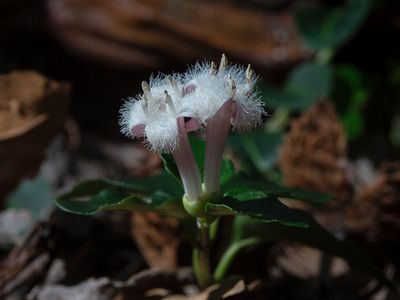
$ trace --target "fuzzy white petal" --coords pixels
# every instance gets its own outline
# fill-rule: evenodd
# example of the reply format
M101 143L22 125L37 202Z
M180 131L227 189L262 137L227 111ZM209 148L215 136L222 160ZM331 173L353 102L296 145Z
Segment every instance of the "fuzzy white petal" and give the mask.
M135 137L132 131L132 128L138 125L145 125L147 121L147 117L145 112L144 112L140 101L134 98L130 98L123 104L120 110L120 116L119 123L121 127L121 132L129 137L133 138Z
M158 119L150 122L146 125L145 130L146 140L150 148L150 149L161 152L171 152L176 149L178 142L179 137L177 124L177 120L173 119L166 115L161 114L156 117Z

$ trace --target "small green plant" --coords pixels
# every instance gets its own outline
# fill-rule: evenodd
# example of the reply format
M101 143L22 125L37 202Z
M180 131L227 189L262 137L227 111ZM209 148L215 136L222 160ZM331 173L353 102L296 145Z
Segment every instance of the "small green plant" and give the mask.
M281 202L279 198L296 199L319 205L329 200L330 196L284 187L268 180L258 173L251 175L234 170L233 163L223 157L224 148L230 129L246 132L262 123L262 118L265 113L263 103L255 89L257 78L251 68L229 64L223 54L219 67L209 62L198 63L185 74L161 75L150 80L150 84L142 82L143 93L123 104L120 122L124 133L131 137L144 139L150 149L159 152L164 163L165 171L155 177L117 180L101 179L87 181L79 184L68 193L58 198L56 202L61 209L74 213L91 215L103 210L116 210L149 211L177 218L185 228L193 245L193 270L199 285L205 287L224 278L236 255L244 248L262 243L284 240L306 244L345 258L354 265L366 270L372 275L384 281L385 279L364 253L347 241L339 241L322 228L305 212L290 208ZM217 235L219 220L224 217L234 217L231 242L215 266L210 265L210 254Z

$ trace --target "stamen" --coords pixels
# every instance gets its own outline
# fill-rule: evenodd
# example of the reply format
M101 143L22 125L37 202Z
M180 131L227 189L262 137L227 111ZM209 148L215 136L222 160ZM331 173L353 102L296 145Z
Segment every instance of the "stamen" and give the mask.
M211 63L210 70L210 74L212 75L216 75L217 71L217 67L215 63L214 62L213 60Z
M169 75L167 76L166 77L166 78L170 85L172 87L176 86L176 81L172 78L173 77Z
M171 76L169 75L166 77L170 85L173 89L177 97L181 98L181 93L180 93L176 80Z
M250 64L249 64L246 70L246 77L245 84L247 89L251 89L252 87L252 83L254 75L254 73L253 69L252 69Z
M221 72L222 70L222 72L226 69L228 65L228 61L225 55L226 54L222 54L222 55L219 67L219 72Z
M166 104L167 104L172 114L176 115L176 110L171 97L166 90L164 91Z
M228 81L231 86L231 95L230 99L233 99L236 93L236 84L234 80L232 78L230 74L228 77Z
M248 66L246 70L246 81L250 81L252 78L254 74L253 70L252 69L250 64L248 64Z
M147 101L148 102L152 102L153 100L153 98L149 84L145 81L143 81L142 84L142 89L145 97ZM148 107L148 104L147 105Z
M142 99L142 108L145 113L149 112L148 111L148 100L145 94L143 94Z

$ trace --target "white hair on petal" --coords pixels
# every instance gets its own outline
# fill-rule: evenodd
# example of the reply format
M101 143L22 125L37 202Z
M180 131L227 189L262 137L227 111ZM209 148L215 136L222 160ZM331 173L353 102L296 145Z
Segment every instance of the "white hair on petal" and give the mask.
M125 135L131 138L135 138L132 134L131 129L136 125L145 124L146 120L145 114L143 110L139 104L140 100L137 98L130 97L124 102L119 111L119 124L121 127L120 131Z
M236 113L231 122L234 130L241 131L247 131L260 124L265 113L263 103L259 95L254 88L258 79L249 66L246 70L244 66L233 64L228 64L225 57L220 66L208 61L201 61L188 68L187 72L183 74L174 73L170 75L159 73L150 77L149 84L144 83L145 95L141 94L134 98L129 99L121 106L119 123L121 127L121 132L133 138L132 129L138 125L143 125L145 141L150 149L163 152L170 152L176 149L179 141L179 135L176 121L180 117L188 117L196 119L200 129L204 129L209 119L213 117L218 110L227 100L231 99L235 101L237 106Z

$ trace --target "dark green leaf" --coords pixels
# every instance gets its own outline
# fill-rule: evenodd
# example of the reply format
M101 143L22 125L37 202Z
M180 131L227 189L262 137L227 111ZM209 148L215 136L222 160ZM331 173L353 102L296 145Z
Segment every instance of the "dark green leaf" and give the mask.
M182 183L180 177L179 171L172 155L168 153L162 153L161 152L160 157L162 160L164 165L164 169L178 181L181 185L182 187Z
M98 193L107 188L116 188L125 189L129 192L146 193L150 193L155 190L163 190L180 198L183 194L183 190L170 174L166 173L147 178L128 178L119 180L101 179L95 179L82 182L78 184L69 192L63 195L62 197L69 198L90 196Z
M234 198L228 197L221 198L218 202L208 203L206 208L209 214L214 216L235 215L245 215L266 223L275 223L275 222L287 225L287 226L306 227L307 223L302 213L287 207L282 203L273 195L264 196L263 198L259 198L248 200L249 195L247 194L239 200ZM261 195L257 195L258 198Z
M66 211L80 214L91 215L103 210L113 210L118 209L144 211L153 211L179 218L187 217L187 214L183 208L181 202L181 198L183 194L183 190L170 174L165 173L150 178L140 179L108 180L103 179L87 181L77 185L70 192L63 195L56 200L57 206Z
M275 165L277 161L278 153L278 148L282 141L282 133L272 133L274 134L260 132L256 132L243 135L238 135L230 137L230 142L234 150L240 155L241 159L245 160L249 163L251 163L252 167L263 173L270 171Z
M368 92L364 85L362 74L358 69L350 65L340 65L335 67L335 84L333 94L334 99L348 138L351 139L358 137L362 133L364 126L363 105L368 98Z
M68 212L85 215L92 215L104 210L120 210L147 211L156 212L178 218L184 218L189 217L177 199L171 197L171 195L158 191L148 195L139 195L131 194L125 190L114 188L108 188L101 191L97 194L93 196L82 198L75 198L61 197L56 200L57 206L63 210Z
M234 193L238 190L241 194L245 191L254 192L261 191L267 195L272 194L278 197L293 199L297 199L319 205L324 203L330 200L331 196L314 192L306 191L294 188L285 187L277 184L271 181L263 179L255 179L247 177L242 174L238 174L233 176L230 181L223 185L222 190L225 196L236 197Z
M290 74L282 90L279 90L265 86L262 90L268 106L275 108L284 107L291 110L305 110L318 101L323 100L330 94L333 80L332 71L330 66L326 64L322 65L314 62L306 62L296 67Z
M203 176L204 171L205 151L206 145L205 141L196 137L190 134L189 139L193 153L200 170L201 176Z
M305 41L311 48L318 50L328 48L336 48L342 45L355 34L368 15L372 0L348 0L345 5L331 9L323 8L309 8L299 11L296 17L297 27Z
M233 164L232 161L225 159L223 159L221 169L220 181L221 185L222 185L228 182L232 177L235 173L235 169Z
M306 62L296 67L290 74L287 81L285 89L286 90L293 93L303 95L307 95L307 99L308 98L315 101L320 99L329 95L331 90L332 84L332 71L330 65L321 65L314 62Z
M237 199L235 200L244 201L264 198L268 195L265 192L257 190L246 188L241 187L237 188L234 188L228 191L223 195L226 197L231 197Z
M349 263L367 272L371 275L379 279L384 283L390 286L393 286L383 275L365 252L352 243L347 241L341 241L337 239L324 229L310 216L304 213L303 215L306 219L309 226L306 228L292 227L283 225L279 223L267 223L258 222L247 217L236 217L234 221L233 228L234 235L232 244L239 243L244 240L251 239L261 242L270 242L285 241L307 245L346 259Z
M113 186L118 187L124 188L133 191L153 192L158 190L174 195L177 199L181 199L184 192L182 187L175 177L168 173L162 173L153 177L141 178L132 178L120 180L119 181L113 180L108 180L108 182L113 184Z
M363 113L359 110L351 110L343 114L341 118L343 125L346 131L348 139L353 139L357 137L362 133L364 126L364 120Z

